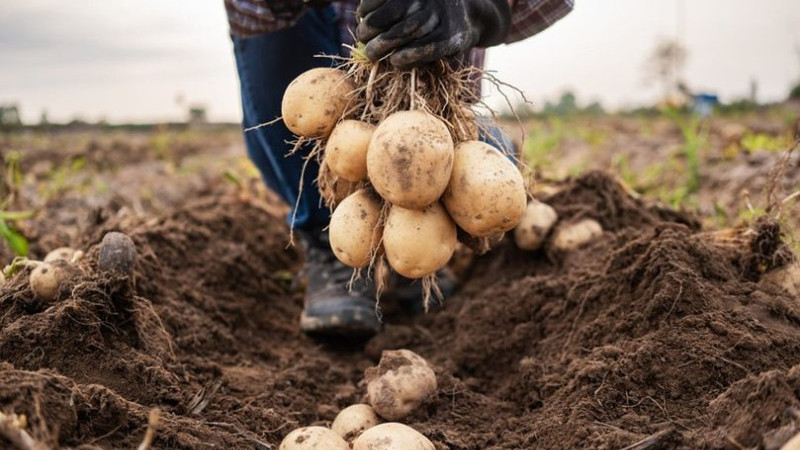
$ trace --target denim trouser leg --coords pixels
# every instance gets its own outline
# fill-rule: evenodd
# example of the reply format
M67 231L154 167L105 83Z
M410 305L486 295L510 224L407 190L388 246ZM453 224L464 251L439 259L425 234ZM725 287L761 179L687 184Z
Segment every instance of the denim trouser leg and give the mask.
M277 32L245 39L233 38L233 44L241 88L244 128L274 120L281 115L281 103L283 94L290 81L310 68L333 65L330 59L314 57L321 54L333 55L339 54L341 43L336 16L332 7L308 10L294 26ZM299 188L301 175L307 148L291 156L286 156L292 147L287 142L295 138L281 121L272 125L246 132L245 138L249 156L260 171L266 184L293 208L301 191L301 199L295 214L294 228L318 229L327 225L331 213L320 204L320 196L314 182L318 173L319 168L315 161L309 161L303 181L303 187ZM293 218L290 212L289 221Z

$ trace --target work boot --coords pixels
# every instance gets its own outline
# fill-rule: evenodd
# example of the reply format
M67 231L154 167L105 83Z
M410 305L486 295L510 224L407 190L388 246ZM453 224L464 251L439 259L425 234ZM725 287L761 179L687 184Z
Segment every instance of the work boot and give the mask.
M393 272L391 273L389 284L381 296L387 300L396 302L405 313L412 315L416 315L424 312L425 307L424 302L424 295L422 285L422 280L409 279ZM457 287L457 281L454 274L449 269L445 268L437 271L436 280L443 298L440 300L432 291L431 294L429 308L433 309L440 306L441 302L447 300L455 291Z
M352 289L347 289L354 270L340 262L331 251L327 232L311 233L296 231L305 251L305 264L302 272L307 281L304 307L300 321L301 329L308 334L317 336L351 338L367 338L380 331L380 322L376 314L376 292L373 282L363 277L353 283Z

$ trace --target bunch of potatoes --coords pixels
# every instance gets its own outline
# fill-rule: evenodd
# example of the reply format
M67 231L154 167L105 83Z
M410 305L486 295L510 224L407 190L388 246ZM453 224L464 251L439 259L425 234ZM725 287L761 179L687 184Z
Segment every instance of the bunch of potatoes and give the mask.
M418 279L430 276L447 264L457 246L457 226L474 238L489 238L513 229L525 213L527 196L524 180L518 168L504 155L491 145L475 140L455 142L446 123L439 117L421 110L396 111L376 125L348 117L353 114L346 112L349 97L356 88L345 72L334 68L314 68L300 75L287 87L282 104L282 118L289 129L300 137L324 140L324 164L338 179L363 187L351 193L338 204L331 217L329 236L332 249L339 260L355 269L371 265L377 255L383 255L394 270L407 278Z
M367 369L365 373L367 388L366 402L349 406L340 411L329 428L318 426L303 427L292 431L282 441L279 450L416 450L434 450L434 445L427 437L410 427L397 421L406 417L425 401L437 392L437 383L434 371L422 357L408 349L384 351L378 366Z

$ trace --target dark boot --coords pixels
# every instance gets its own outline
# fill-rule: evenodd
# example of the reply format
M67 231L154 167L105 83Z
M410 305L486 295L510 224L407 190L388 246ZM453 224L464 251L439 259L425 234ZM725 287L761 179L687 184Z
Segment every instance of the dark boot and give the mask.
M424 312L424 299L422 285L422 280L409 279L393 272L388 286L381 296L388 301L396 302L400 308L408 314L415 315ZM437 283L441 292L443 299L440 301L432 291L431 293L429 309L432 310L439 306L442 301L446 301L454 293L457 288L457 280L453 273L447 268L437 271Z
M301 329L308 334L318 336L352 338L365 338L373 335L379 331L381 326L376 313L376 294L373 282L363 278L354 282L350 291L348 285L354 270L337 260L330 247L326 232L312 233L296 231L305 251L305 262L303 273L307 280L304 309L300 321Z

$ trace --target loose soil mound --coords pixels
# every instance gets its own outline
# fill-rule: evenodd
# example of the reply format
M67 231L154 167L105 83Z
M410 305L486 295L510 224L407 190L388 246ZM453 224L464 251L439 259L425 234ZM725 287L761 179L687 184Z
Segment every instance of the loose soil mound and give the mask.
M77 245L89 250L82 276L51 305L35 300L22 273L0 290L0 410L28 415L31 435L52 446L91 448L134 448L142 439L151 407L163 410L155 448L274 448L293 427L329 422L338 410L361 399L363 371L387 348L409 348L427 358L437 369L440 391L407 421L443 449L622 448L641 441L637 448L774 448L796 431L790 409L800 405L800 300L774 284L758 282L764 272L788 263L792 257L780 242L780 227L764 219L746 233L702 233L691 218L632 199L610 178L594 172L570 182L549 200L564 222L593 217L607 230L603 239L568 255L551 249L538 253L521 253L508 244L470 264L461 291L438 310L418 318L388 317L386 330L363 347L320 345L302 335L296 326L303 299L292 283L302 257L287 247L284 222L253 202L220 193L205 196L168 216L146 220L106 220L91 227ZM135 282L94 273L98 241L111 229L130 234L139 251Z

